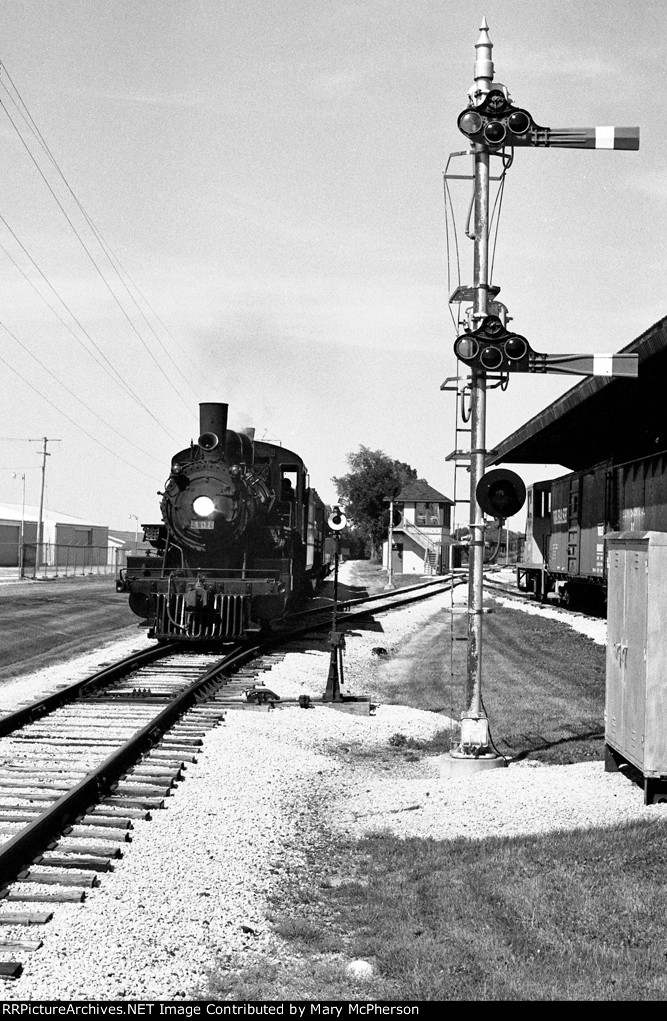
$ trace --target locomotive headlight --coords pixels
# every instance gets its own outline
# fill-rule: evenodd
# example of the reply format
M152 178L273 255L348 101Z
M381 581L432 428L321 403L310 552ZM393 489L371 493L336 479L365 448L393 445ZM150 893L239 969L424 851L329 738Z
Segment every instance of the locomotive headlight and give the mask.
M193 510L196 515L200 517L209 517L215 510L215 502L206 496L199 496L193 502Z

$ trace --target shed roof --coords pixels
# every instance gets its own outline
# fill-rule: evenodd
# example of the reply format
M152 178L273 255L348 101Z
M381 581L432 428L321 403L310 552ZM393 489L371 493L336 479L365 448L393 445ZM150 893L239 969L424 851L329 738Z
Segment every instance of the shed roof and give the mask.
M0 503L0 519L7 521L20 521L22 517L24 521L36 522L39 518L39 510L36 506L4 503ZM108 526L44 508L42 518L44 522L54 522L58 524L69 524L88 527L106 527Z
M395 498L396 502L410 503L411 502L428 502L453 504L452 500L432 487L423 479L408 483Z
M580 382L500 443L494 444L495 452L488 463L539 463L560 464L572 470L581 470L611 458L617 461L631 460L667 447L667 419L665 393L667 382L667 315L621 351L638 353L639 374L637 379L602 377L589 377Z

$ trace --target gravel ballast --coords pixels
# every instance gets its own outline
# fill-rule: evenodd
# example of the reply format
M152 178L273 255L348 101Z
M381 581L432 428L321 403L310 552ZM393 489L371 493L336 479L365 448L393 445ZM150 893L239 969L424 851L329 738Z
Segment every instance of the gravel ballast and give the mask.
M187 999L204 983L207 969L238 955L247 964L275 948L266 900L277 882L297 882L307 864L307 851L321 846L323 835L358 837L385 829L401 836L426 836L446 840L463 835L476 839L615 825L634 820L664 818L667 806L644 807L642 791L620 774L605 773L602 762L550 767L526 761L464 778L442 779L438 757L409 761L384 755L392 735L427 739L448 726L444 716L382 703L373 716L355 716L322 706L306 711L293 707L266 712L229 711L225 722L207 735L199 760L186 768L186 778L151 821L137 821L124 858L81 905L55 905L53 921L38 930L45 945L35 953L18 955L26 967L20 980L3 986L5 1000L144 999ZM359 630L347 639L345 661L346 690L381 702L380 674L387 667L373 650L381 646L391 654L435 613L447 614L451 597L444 595L380 617L382 632ZM285 698L304 693L320 696L326 684L329 656L326 651L291 652L262 676L262 682ZM36 695L40 685L57 686L145 643L135 637L90 656L0 688L1 710ZM36 927L22 931L23 938L36 938Z

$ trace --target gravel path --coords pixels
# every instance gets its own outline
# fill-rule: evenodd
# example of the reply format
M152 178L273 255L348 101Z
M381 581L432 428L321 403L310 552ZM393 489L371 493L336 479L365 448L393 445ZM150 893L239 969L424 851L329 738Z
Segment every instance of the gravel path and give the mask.
M429 737L448 724L442 716L398 706L380 705L374 717L352 716L327 707L312 709L284 708L269 712L228 712L226 722L208 735L199 761L187 767L187 778L151 822L137 822L126 856L82 905L57 905L53 920L40 932L45 945L32 955L21 955L26 967L21 980L3 987L3 999L188 999L218 959L240 954L248 965L274 946L265 902L277 878L299 881L309 847L320 847L323 832L356 836L386 829L401 835L446 839L463 834L478 840L491 834L515 835L591 826L614 826L629 820L664 818L667 806L644 807L642 792L619 774L604 774L602 762L548 767L526 761L463 779L442 779L437 758L412 762L385 754L390 736ZM446 595L381 617L382 631L360 631L347 641L345 660L347 690L381 700L382 675L390 666L372 650L381 645L391 653L435 613L447 613L450 597ZM321 694L326 684L328 652L292 652L263 676L264 683L282 695ZM92 655L50 672L49 685L71 680L72 668L90 670ZM101 662L143 644L136 638L96 655ZM13 683L13 698L28 698L29 677ZM354 565L343 565L348 583L355 584ZM43 671L31 684L45 684ZM3 710L10 694L2 688Z

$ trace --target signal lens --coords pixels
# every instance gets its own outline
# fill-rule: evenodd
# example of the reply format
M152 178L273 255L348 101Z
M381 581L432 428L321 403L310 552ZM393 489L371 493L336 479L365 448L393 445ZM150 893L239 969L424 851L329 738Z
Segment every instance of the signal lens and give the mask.
M522 110L515 110L509 117L507 123L511 132L518 135L524 134L530 129L532 122L531 118L527 112Z
M480 356L480 361L484 368L491 371L496 370L502 365L503 359L503 355L501 349L495 346L491 346L484 349Z
M458 127L463 133L469 136L473 136L477 134L481 131L483 124L483 119L477 112L467 110L460 115L458 121Z
M477 357L479 350L479 342L473 338L464 336L457 339L454 346L455 354L461 361L468 362L473 360Z
M520 360L527 354L528 348L527 340L519 336L513 336L508 339L505 345L505 354L509 359L515 361Z
M505 482L498 482L492 484L489 488L489 500L497 512L503 517L513 503L514 497L514 489Z
M215 503L209 497L203 496L199 496L193 502L193 510L196 515L200 517L208 517L215 511Z
M498 145L502 143L506 135L506 130L504 124L499 121L490 121L486 126L484 130L484 135L488 142L493 145Z

